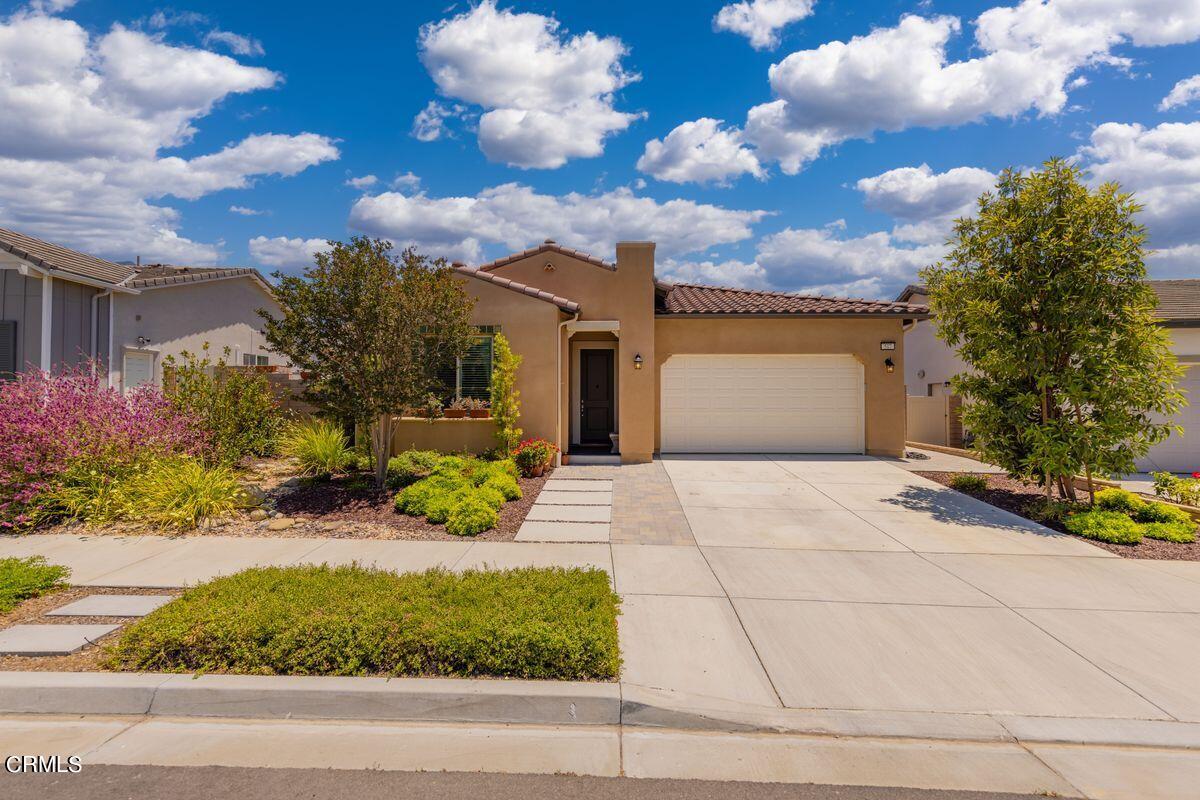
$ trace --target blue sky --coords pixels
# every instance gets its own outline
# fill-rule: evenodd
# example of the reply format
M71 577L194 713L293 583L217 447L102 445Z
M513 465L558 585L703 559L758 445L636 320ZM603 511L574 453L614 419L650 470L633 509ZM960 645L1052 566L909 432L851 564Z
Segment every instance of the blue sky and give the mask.
M326 240L363 232L471 264L535 244L546 236L606 258L620 239L655 239L661 275L679 280L873 297L893 295L943 252L949 223L1007 166L1032 166L1051 156L1075 157L1097 180L1119 180L1144 201L1158 277L1195 277L1200 248L1200 0L1032 0L1001 2L799 0L438 3L193 2L178 6L92 0L0 4L0 224L118 260L234 264L297 271Z

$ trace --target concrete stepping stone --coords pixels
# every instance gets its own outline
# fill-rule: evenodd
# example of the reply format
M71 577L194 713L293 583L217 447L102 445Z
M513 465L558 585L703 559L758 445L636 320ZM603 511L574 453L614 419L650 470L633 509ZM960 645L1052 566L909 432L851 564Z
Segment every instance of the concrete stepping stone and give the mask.
M109 624L89 624L71 625L32 624L28 625L16 625L0 631L0 655L42 656L65 655L76 652L107 634L118 629L121 625Z
M97 594L88 596L48 612L46 616L91 616L142 617L174 599L172 595L111 595Z
M514 540L521 542L589 542L608 543L610 539L610 527L609 523L583 522L560 522L534 521L526 520Z
M573 492L602 492L611 493L613 489L613 482L609 479L554 478L547 481L544 485L542 491Z
M601 506L573 505L557 505L534 503L525 519L535 521L578 522L611 522L611 507L607 505Z
M537 499L535 504L565 505L612 505L612 492L584 492L562 491L547 491L543 489Z

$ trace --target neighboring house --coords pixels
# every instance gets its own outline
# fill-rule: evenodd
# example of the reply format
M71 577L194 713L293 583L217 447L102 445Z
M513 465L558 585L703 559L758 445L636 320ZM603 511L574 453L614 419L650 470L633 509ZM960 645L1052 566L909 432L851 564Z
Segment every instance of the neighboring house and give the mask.
M1137 463L1140 470L1192 471L1200 468L1200 279L1176 280L1148 281L1160 299L1156 315L1171 336L1171 349L1187 369L1180 384L1190 403L1173 421L1184 428L1184 435L1173 435L1152 449L1146 458ZM909 396L937 396L950 393L948 383L953 375L966 370L966 364L936 336L936 322L930 321L916 325L905 334L905 382ZM910 285L898 296L897 301L927 304L928 298L925 286Z
M615 264L547 242L542 245L475 268L455 265L476 301L473 317L479 340L454 377L459 393L486 396L486 377L490 375L491 336L500 331L523 360L517 377L525 436L543 436L571 455L619 453L621 462L645 462L656 452L794 452L902 454L905 440L903 325L926 316L926 307L914 304L806 296L655 281L653 242L618 243ZM392 447L487 447L492 424L447 419L430 424L413 419L400 423Z
M55 370L94 360L99 362L106 384L125 390L161 379L164 358L186 351L198 352L206 341L214 358L230 347L230 364L282 364L286 361L264 349L258 307L281 313L266 281L254 269L172 267L160 265L141 267L110 262L5 229L0 229L0 375L32 368Z

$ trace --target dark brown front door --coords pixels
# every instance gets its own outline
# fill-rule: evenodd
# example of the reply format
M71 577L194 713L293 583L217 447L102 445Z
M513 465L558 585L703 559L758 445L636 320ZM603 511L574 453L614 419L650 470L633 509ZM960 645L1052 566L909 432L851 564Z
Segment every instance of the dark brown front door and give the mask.
M580 351L581 387L580 432L580 443L610 443L609 435L614 431L614 397L613 350L607 349L602 350L584 349Z

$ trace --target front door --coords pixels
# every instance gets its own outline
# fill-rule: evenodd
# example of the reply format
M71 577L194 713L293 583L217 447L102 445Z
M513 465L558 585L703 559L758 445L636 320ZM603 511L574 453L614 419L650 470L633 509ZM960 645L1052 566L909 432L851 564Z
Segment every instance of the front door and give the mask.
M610 349L582 349L580 353L580 380L581 384L580 423L580 442L586 444L610 444L609 435L614 432L614 351Z

